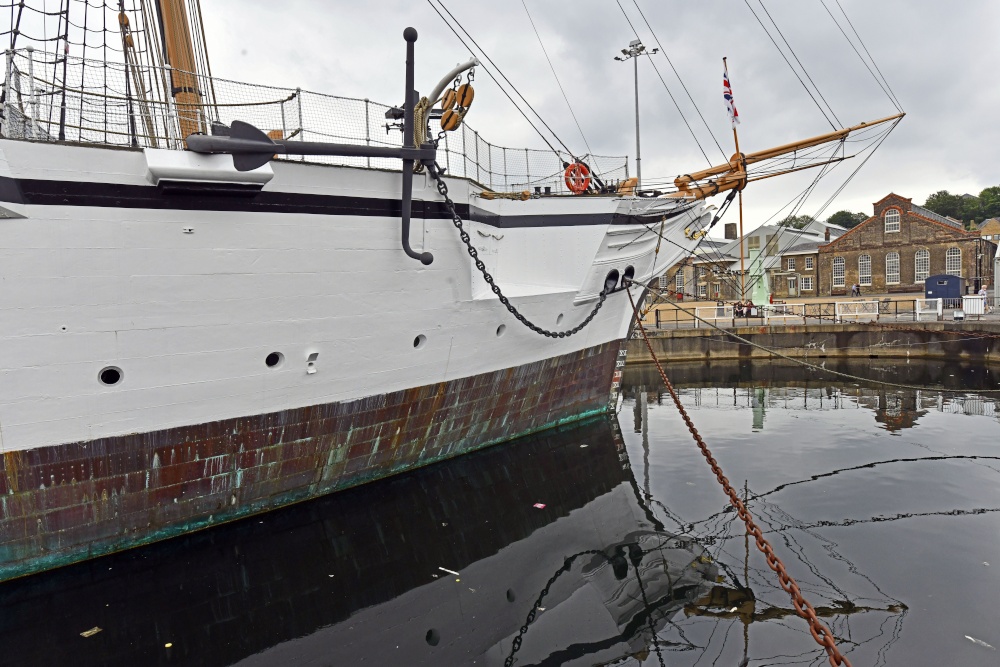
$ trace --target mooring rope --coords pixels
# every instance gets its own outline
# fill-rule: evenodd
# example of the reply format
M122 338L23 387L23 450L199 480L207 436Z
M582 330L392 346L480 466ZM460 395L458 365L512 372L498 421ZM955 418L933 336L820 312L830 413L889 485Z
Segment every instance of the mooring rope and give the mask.
M819 619L814 607L804 598L796 581L787 572L785 565L775 553L772 546L755 522L753 517L729 482L683 406L676 391L667 376L653 350L644 328L629 285L626 290L636 319L637 326L663 382L688 429L737 513L746 525L747 532L753 536L760 551L765 555L768 565L778 576L781 587L790 595L796 613L808 622L811 635L818 644L824 648L833 667L844 665L851 667L849 660L839 652L831 631Z

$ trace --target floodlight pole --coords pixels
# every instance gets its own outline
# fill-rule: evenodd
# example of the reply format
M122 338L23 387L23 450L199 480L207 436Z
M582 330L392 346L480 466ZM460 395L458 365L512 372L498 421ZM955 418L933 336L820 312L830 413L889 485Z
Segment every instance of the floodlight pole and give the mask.
M639 99L637 58L641 55L651 55L656 53L660 50L657 48L647 51L638 38L629 43L629 48L621 50L622 56L615 56L615 60L622 61L633 60L634 70L635 112L636 144L636 177L637 181L635 191L638 196L641 186L641 165L640 132Z

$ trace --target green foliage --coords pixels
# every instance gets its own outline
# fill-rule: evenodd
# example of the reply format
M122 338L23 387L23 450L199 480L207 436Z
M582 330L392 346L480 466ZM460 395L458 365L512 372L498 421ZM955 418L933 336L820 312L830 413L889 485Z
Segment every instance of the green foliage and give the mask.
M795 229L801 229L814 220L810 215L801 215L799 216L790 216L778 223L778 226L794 228Z
M856 226L868 218L867 214L863 213L853 213L846 210L842 210L833 214L827 219L827 223L849 229Z
M924 207L940 215L953 218L960 219L962 203L962 196L952 194L946 190L942 190L930 195L927 199Z
M984 189L976 196L969 196L952 194L946 190L939 191L929 196L924 206L935 213L964 221L968 226L973 227L989 218L1000 217L1000 186L992 186Z

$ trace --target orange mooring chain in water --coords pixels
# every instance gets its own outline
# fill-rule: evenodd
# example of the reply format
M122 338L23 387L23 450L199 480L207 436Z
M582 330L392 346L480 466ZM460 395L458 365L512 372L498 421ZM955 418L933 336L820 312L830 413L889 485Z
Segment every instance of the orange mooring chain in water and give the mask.
M781 587L790 595L796 612L809 623L810 632L817 643L821 645L827 652L830 664L836 667L844 665L851 667L849 660L840 653L836 645L831 632L818 618L814 608L802 595L799 587L795 581L787 572L784 564L776 554L749 512L727 479L681 403L675 390L666 375L649 342L630 289L626 289L636 318L639 330L663 381L687 427L739 516L746 525L747 532L754 536L758 548L766 557L769 567L778 575Z

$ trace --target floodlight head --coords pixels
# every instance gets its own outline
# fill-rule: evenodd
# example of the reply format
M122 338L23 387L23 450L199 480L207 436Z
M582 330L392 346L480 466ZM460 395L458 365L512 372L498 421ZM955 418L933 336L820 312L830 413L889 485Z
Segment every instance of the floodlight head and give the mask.
M626 56L628 55L628 50L624 49L621 49L621 53Z
M633 48L636 47L641 46L641 40L637 39L636 39L629 43L629 46Z
M614 59L614 60L619 61L624 61L624 59L619 56L615 56Z

